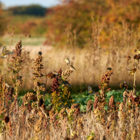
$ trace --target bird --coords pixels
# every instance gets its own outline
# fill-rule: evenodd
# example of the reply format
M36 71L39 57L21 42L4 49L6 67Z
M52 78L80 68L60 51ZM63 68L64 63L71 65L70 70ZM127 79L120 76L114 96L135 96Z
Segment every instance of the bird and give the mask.
M62 84L71 86L68 81L63 81Z
M2 50L2 54L1 58L6 58L7 56L6 55L15 53L13 52L12 52L8 50L7 49L5 45Z
M5 83L5 86L9 88L10 87L13 87L8 85L10 84L7 83Z
M42 87L45 87L45 83L41 83Z
M67 65L71 63L70 62L69 58L65 58L65 60L67 64Z
M128 85L126 81L124 81L120 83L120 88L122 89L123 88L127 89L128 87Z
M71 86L69 82L67 81L61 80L63 79L58 79L58 80L60 83L60 85L64 84L64 86L67 85Z
M55 71L51 73L55 74L54 75L58 76L59 74L59 73Z
M135 48L135 53L136 51L138 56L140 54L140 50L136 50Z
M137 70L137 68L132 68L134 69L128 69L126 70L130 71L129 76L132 75L134 75Z
M91 86L92 85L88 85L88 94L94 94L99 95L95 92L93 92L93 90Z
M88 89L88 93L92 93L93 91L91 86L89 84Z
M70 70L75 71L77 70L73 67L73 66L72 64L70 67Z
M52 78L51 79L56 77L56 75L51 72L45 76L48 78Z

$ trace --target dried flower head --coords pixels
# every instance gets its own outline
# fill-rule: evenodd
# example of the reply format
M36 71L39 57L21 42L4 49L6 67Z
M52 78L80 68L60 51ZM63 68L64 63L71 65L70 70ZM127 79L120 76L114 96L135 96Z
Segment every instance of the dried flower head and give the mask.
M37 53L40 55L42 55L42 52L40 51Z
M93 103L90 99L87 103L86 112L88 113L92 110L93 104Z
M71 109L75 109L79 107L81 105L78 103L76 103L72 105L71 108Z
M39 101L38 105L39 105L40 108L42 106L44 102L42 98L40 98Z
M48 78L52 78L51 79L56 77L56 75L51 72L45 76Z
M96 109L98 105L99 99L98 95L95 99L94 104L94 109Z
M9 120L9 116L5 116L4 119L5 123L8 123L10 119Z
M111 109L115 109L116 106L115 103L114 97L113 94L109 100L109 108Z

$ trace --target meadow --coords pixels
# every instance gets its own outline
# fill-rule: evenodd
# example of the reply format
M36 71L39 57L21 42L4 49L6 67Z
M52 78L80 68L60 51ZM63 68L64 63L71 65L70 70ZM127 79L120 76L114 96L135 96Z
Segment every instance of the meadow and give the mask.
M46 140L87 140L136 140L140 140L140 119L139 110L140 94L138 90L139 88L139 61L140 57L138 44L140 37L139 30L132 30L126 22L125 26L112 30L111 29L112 34L107 46L100 43L100 34L94 31L99 31L98 25L94 25L94 30L92 34L92 38L87 42L87 47L83 48L75 47L77 41L72 38L68 38L68 43L63 47L56 47L45 45L43 45L44 39L26 35L16 36L7 35L3 37L8 50L13 51L13 54L5 55L8 57L0 59L0 66L1 70L0 81L0 140L23 140L35 140L39 139ZM65 58L69 58L70 64L65 63ZM76 71L70 68L71 66L75 67ZM92 88L88 88L90 84ZM2 47L0 51L2 52Z
M22 73L24 79L21 88L31 90L32 86L31 82L28 78L32 77L32 71L29 66L33 65L33 61L39 51L42 51L44 69L44 73L46 74L52 71L57 70L61 67L64 70L68 68L64 60L65 58L69 58L72 64L76 67L77 71L69 78L72 88L70 86L70 90L74 89L76 93L77 92L84 92L87 88L88 85L92 85L97 92L102 74L106 71L107 67L112 67L114 73L112 77L110 86L116 89L120 89L118 85L126 79L130 89L133 85L133 76L129 76L129 73L127 69L133 68L134 63L135 59L127 60L129 55L132 59L135 53L135 49L139 49L139 40L140 36L139 31L139 27L135 30L131 29L129 24L125 23L120 27L108 29L110 30L109 40L105 45L102 41L102 32L104 32L102 28L102 24L93 23L93 30L91 34L91 38L87 42L85 47L83 48L78 47L72 31L67 31L67 34L71 35L67 37L67 41L64 46L60 47L44 44L46 38L44 37L30 36L30 34L17 35L12 32L6 35L2 38L5 45L11 50L13 50L17 42L22 38L23 51L23 55L25 60L23 63L24 67ZM1 59L0 62L1 71L5 75L5 80L8 81L8 72L6 68L10 63L9 61L12 56L8 55L7 59ZM46 82L48 88L52 83L52 79ZM139 78L138 78L135 84L139 83ZM137 77L139 77L139 73L137 73ZM138 90L140 85L137 85ZM45 78L42 80L45 82Z
M84 0L80 1L74 0L67 0L56 6L47 8L37 5L21 6L17 6L5 9L1 3L0 8L0 140L140 140L140 84L139 62L140 56L140 13L139 15L140 4L139 0L123 0L119 1L107 0ZM39 12L33 12L36 11L40 8ZM7 48L3 49L4 45Z

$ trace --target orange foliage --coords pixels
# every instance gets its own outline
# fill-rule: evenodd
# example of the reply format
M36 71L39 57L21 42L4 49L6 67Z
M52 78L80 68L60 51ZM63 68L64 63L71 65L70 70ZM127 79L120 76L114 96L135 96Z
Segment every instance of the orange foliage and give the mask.
M118 1L110 0L83 0L79 1L75 0L63 0L61 5L51 8L47 14L51 18L47 19L48 32L47 33L47 38L51 39L51 42L62 42L66 41L65 29L70 23L72 26L72 31L76 29L77 35L78 44L83 45L86 41L91 35L91 31L92 29L91 25L92 23L91 16L93 16L96 20L99 16L102 22L103 20L107 26L106 25L105 33L102 34L107 36L108 32L107 30L111 23L115 26L113 27L120 25L122 21L131 22L129 23L139 24L140 14L139 15L140 9L140 1L138 0L116 0Z

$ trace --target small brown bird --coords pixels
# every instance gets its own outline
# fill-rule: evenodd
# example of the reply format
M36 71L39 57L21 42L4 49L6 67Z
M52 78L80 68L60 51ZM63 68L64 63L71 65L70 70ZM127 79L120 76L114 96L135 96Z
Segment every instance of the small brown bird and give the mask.
M73 66L72 64L70 67L70 70L75 71L77 70L73 67Z
M7 83L5 83L5 86L9 88L9 87L13 87L11 86Z
M55 71L51 73L55 74L54 75L58 76L59 74Z
M65 58L65 60L67 64L67 65L71 63L70 62L69 58Z
M45 76L48 78L52 78L51 79L56 77L56 75L51 72Z
M4 46L2 50L2 54L1 58L6 58L7 56L7 55L15 53L6 49L8 48L5 46Z

